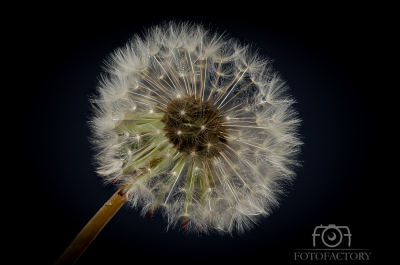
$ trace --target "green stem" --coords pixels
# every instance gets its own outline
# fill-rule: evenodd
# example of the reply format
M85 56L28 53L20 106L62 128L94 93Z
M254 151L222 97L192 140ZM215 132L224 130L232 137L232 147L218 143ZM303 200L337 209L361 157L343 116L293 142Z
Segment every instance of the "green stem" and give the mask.
M165 123L164 123L160 121L154 121L152 122L148 122L144 124L138 125L136 123L132 122L125 122L124 125L128 130L132 130L138 133L150 131L152 131L155 129L161 129L165 127ZM120 127L119 129L121 129Z
M135 168L139 168L143 166L149 162L151 160L158 157L163 150L165 150L166 146L165 144L170 140L163 138L162 138L155 142L154 142L137 155L136 156L130 163L130 165L123 170L123 174L126 174L130 172Z

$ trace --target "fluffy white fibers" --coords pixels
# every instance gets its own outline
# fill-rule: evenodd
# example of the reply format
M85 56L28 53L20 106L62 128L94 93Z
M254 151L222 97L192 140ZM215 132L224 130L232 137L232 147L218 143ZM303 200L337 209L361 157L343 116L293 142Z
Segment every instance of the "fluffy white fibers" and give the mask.
M267 216L278 203L278 199L295 175L293 169L298 163L295 159L301 145L297 131L300 120L292 106L295 100L286 93L287 85L271 67L270 61L251 51L248 46L243 46L223 35L213 33L196 24L172 22L150 28L143 37L135 36L123 47L114 51L105 63L106 72L101 76L97 95L92 97L93 115L89 122L93 135L91 139L96 152L97 173L103 177L104 182L123 186L132 207L140 207L143 215L148 217L159 211L164 215L169 227L179 223L187 231L207 233L213 230L223 233L242 232L250 228L263 216Z

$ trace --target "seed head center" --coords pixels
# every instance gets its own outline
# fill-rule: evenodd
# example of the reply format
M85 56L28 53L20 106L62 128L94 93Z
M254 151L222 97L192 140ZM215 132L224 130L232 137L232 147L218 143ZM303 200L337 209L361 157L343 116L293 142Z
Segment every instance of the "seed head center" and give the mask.
M214 109L210 103L201 101L193 96L187 96L175 99L168 104L164 115L161 121L165 123L166 136L178 151L187 154L195 154L204 159L211 159L219 154L225 149L227 132L220 109Z

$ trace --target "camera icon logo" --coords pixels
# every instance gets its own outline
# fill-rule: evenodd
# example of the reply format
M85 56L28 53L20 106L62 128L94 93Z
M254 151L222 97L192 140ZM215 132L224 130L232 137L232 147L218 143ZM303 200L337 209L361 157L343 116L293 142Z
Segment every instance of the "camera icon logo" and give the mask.
M321 225L316 227L315 227L313 235L312 233L313 239L313 245L315 248L316 244L316 237L320 237L323 244L328 247L332 248L336 247L341 244L344 236L347 237L348 241L348 247L350 247L351 243L351 236L349 228L346 226L337 226L334 224L330 224L326 226Z

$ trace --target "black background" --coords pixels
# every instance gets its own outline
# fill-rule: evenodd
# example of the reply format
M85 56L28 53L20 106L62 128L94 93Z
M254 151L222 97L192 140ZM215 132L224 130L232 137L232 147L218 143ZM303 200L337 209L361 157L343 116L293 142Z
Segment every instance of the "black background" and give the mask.
M116 190L112 186L103 186L91 163L93 152L88 141L90 132L86 123L90 112L88 98L95 90L103 59L115 49L123 45L135 33L169 19L198 22L259 49L260 53L274 60L274 67L291 88L289 93L297 99L296 109L303 121L300 131L304 144L299 160L303 161L292 189L272 215L262 220L258 226L242 235L186 235L179 227L165 232L166 223L160 215L147 220L139 216L139 211L123 207L110 221L75 264L110 264L181 263L264 264L293 261L295 249L312 248L312 234L316 226L334 224L349 227L352 234L352 248L369 249L374 260L381 260L377 237L380 228L376 226L377 201L376 172L374 162L374 119L376 111L371 103L371 89L377 89L371 57L371 33L374 29L374 22L366 9L330 6L307 6L291 7L291 12L270 6L259 6L246 3L237 4L233 12L212 5L206 8L184 7L170 12L149 2L146 8L117 5L104 6L101 11L76 7L51 7L51 13L35 5L36 11L27 16L23 36L23 50L30 63L23 65L33 76L20 75L16 81L23 85L21 97L27 99L24 138L25 162L20 168L25 170L25 185L30 189L22 199L27 207L23 214L29 223L25 245L28 260L46 264L53 264L83 227Z

